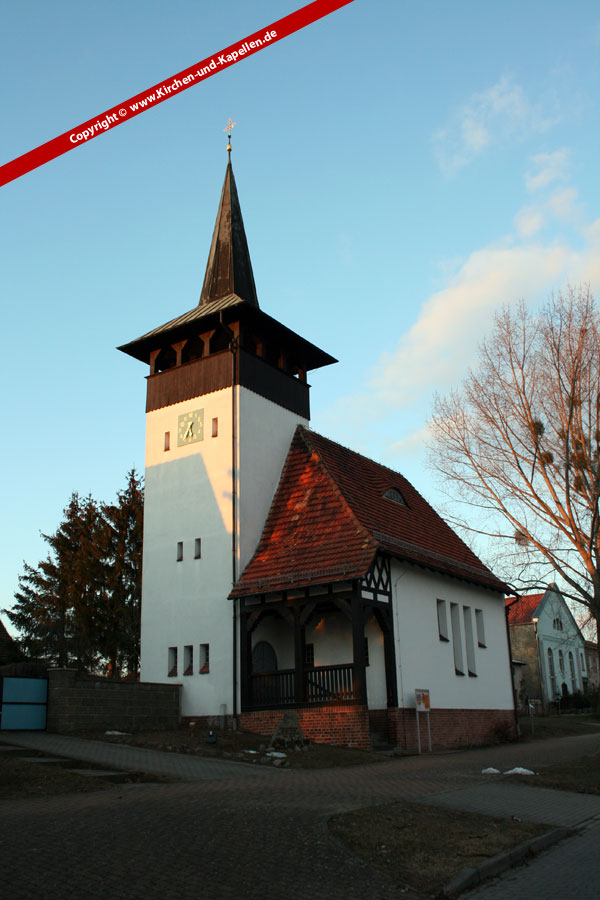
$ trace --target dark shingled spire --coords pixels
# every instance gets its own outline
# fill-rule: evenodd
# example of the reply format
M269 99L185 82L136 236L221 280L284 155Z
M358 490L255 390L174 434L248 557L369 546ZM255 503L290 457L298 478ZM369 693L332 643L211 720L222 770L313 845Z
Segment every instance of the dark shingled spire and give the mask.
M232 166L229 160L227 168L201 294L199 307L228 295L235 294L253 306L259 307L240 206Z

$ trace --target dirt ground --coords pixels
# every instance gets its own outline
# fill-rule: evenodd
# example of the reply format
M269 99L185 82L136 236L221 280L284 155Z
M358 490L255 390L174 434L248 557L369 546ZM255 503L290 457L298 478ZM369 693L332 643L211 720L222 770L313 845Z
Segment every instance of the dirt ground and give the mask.
M187 753L204 757L225 759L255 763L264 762L265 752L270 744L270 738L239 730L214 730L215 743L206 743L210 730L200 727L183 726L178 729L168 731L142 732L130 734L109 734L102 732L79 734L82 738L121 743L168 752ZM380 762L388 758L382 754L320 744L310 742L300 748L281 748L287 755L287 761L290 768L324 768Z
M481 815L407 803L395 803L385 806L368 808L352 813L333 817L329 823L330 831L347 845L351 851L372 865L382 870L396 885L436 897L445 884L464 867L472 867L491 857L548 830L547 826L494 818Z

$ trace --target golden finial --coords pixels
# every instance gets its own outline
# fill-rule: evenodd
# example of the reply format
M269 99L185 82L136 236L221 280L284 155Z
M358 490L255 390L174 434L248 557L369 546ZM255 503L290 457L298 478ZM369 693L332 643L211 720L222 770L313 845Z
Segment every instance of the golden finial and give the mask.
M231 143L231 132L233 128L237 123L232 121L231 117L229 117L228 122L226 126L223 130L228 133L228 143L226 148L230 158L232 148Z

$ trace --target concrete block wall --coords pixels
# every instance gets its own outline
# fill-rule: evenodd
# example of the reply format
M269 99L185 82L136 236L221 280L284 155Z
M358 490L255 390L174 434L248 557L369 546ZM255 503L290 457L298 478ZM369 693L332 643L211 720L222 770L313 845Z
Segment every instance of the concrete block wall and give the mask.
M50 669L48 673L48 694L47 731L62 733L103 730L138 731L176 728L180 723L181 685L137 682L117 682L94 678L71 669Z

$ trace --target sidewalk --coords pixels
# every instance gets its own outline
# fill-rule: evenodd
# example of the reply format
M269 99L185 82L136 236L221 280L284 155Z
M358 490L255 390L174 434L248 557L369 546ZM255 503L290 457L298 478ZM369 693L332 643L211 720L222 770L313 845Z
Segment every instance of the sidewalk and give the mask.
M268 767L215 759L210 759L184 754L170 753L101 741L84 740L79 738L42 732L0 732L0 743L24 747L53 755L97 764L107 768L134 771L142 771L169 776L186 781L217 780L249 776L268 776L274 774L274 770Z

